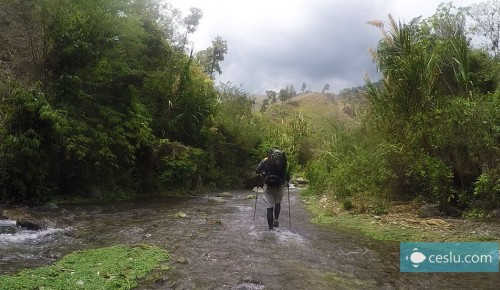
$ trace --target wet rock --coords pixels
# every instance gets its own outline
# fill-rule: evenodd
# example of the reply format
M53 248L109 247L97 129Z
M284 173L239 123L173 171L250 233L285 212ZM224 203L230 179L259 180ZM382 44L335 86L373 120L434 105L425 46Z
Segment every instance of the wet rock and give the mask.
M262 282L251 277L246 277L240 281L236 289L241 290L248 290L265 289L265 288Z
M0 214L0 220L8 219L8 217L4 215L3 211L4 212L5 211L1 208L1 204L0 206L1 211Z
M418 217L423 218L435 217L440 216L439 207L438 209L438 204L424 204L426 205L422 205L418 210Z
M3 215L11 220L15 220L18 227L29 230L33 230L35 231L45 229L48 227L48 223L45 219L41 218L34 217L29 214L26 209L19 207L14 208L3 209Z
M34 218L26 217L19 220L17 220L16 225L24 229L35 231L42 230L48 228L47 222L45 220L41 220Z
M256 195L255 194L252 194L248 195L244 198L247 200L251 200L255 199Z
M222 221L220 220L213 220L209 223L219 225L223 225Z
M308 181L305 179L301 177L299 177L295 179L295 183L299 185L304 185L308 184Z
M209 203L215 204L219 204L226 203L226 199L225 201L224 198L220 197L210 197L208 200Z
M62 256L62 254L58 252L50 251L48 251L44 253L44 256L51 259L56 259L56 260L61 258Z
M264 289L266 288L262 285L258 285L249 283L242 283L237 286L236 290L255 290Z
M218 193L217 196L218 197L222 197L229 198L233 197L233 194L232 194L228 192L220 192L222 193Z
M254 187L252 190L253 192L257 192L258 194L258 192L262 193L263 192L263 188L261 187Z
M177 212L174 216L176 218L186 218L187 216L187 214L181 211Z
M28 216L28 215L25 209L16 207L17 208L11 208L5 209L2 211L2 215L6 218L12 220L18 220Z

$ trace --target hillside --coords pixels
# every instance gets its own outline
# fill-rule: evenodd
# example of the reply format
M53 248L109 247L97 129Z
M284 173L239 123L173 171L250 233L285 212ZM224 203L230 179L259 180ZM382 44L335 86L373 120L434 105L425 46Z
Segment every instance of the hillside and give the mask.
M294 97L288 103L277 103L271 106L264 114L271 114L271 118L278 122L285 120L289 117L294 115L300 112L305 119L311 123L312 129L316 132L328 132L335 126L349 126L356 124L357 120L354 114L350 113L352 111L351 106L342 100L340 100L333 94L313 93L309 93Z

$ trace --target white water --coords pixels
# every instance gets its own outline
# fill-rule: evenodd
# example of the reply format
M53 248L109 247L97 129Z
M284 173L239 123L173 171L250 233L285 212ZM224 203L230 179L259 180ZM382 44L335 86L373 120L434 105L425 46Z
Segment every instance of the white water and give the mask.
M16 248L28 246L37 244L38 245L49 244L53 243L54 236L60 236L66 232L71 231L71 228L55 228L49 227L49 228L37 231L24 229L21 228L16 225L16 221L12 220L0 220L0 250L10 250Z
M65 231L64 229L49 228L49 229L42 230L40 231L22 230L16 233L11 234L9 233L4 234L0 234L0 245L2 246L10 244L23 243L33 241L37 241L51 235Z
M5 219L7 220L0 220L0 227L11 227L16 226L16 221L12 220L11 220Z

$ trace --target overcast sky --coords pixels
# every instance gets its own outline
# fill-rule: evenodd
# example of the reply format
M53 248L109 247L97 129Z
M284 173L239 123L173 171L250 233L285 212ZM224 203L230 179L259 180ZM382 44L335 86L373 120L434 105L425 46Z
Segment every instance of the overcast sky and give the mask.
M434 14L439 3L451 1L426 0L231 0L164 0L182 11L183 16L188 15L190 6L200 8L204 13L196 32L190 36L195 51L203 50L210 46L213 39L218 35L227 41L228 51L221 65L222 73L216 80L216 84L230 82L237 86L242 85L243 89L253 95L263 95L266 90L278 91L291 83L296 91L300 91L302 84L306 83L306 90L321 91L327 82L330 86L330 92L337 92L342 89L364 84L363 76L367 74L371 80L378 80L378 75L367 48L375 48L381 36L380 30L365 23L371 20L387 20L389 12L397 21L408 22L415 17L421 16L425 18ZM463 7L483 2L479 0L452 0L455 7Z

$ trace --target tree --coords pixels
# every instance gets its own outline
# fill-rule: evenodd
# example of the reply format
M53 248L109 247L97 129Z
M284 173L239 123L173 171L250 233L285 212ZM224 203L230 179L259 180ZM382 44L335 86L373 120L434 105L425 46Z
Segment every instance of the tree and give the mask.
M288 95L288 99L290 99L295 96L297 95L296 91L293 85L294 84L290 84L286 89L287 89Z
M267 109L269 106L269 99L264 99L261 106L260 111L262 113L264 113Z
M421 23L424 24L421 28L425 30L428 24L433 36L439 39L450 39L459 35L465 35L466 27L466 23L465 12L463 8L457 8L450 2L446 3L441 3L438 7L436 13ZM412 27L412 31L416 31L420 21L420 17L419 17L412 20L407 26Z
M301 88L301 93L304 93L306 88L306 84L304 81Z
M197 165L185 153L182 161L168 155L173 149L169 140L185 143L180 147L202 146L203 127L216 108L216 95L212 80L182 51L172 49L175 45L165 40L164 26L157 24L156 1L91 0L87 1L67 0L62 6L59 0L23 1L19 3L33 5L27 18L42 19L42 24L28 27L33 38L23 37L23 46L45 51L36 54L37 70L47 76L46 85L40 86L38 72L31 82L14 76L8 87L4 87L3 73L0 77L0 99L6 92L12 101L6 111L1 103L0 122L7 130L0 130L0 189L2 201L45 201L52 194L89 194L89 187L132 189L147 184L148 189L159 179L169 185L179 184L172 177L172 168L191 174ZM152 176L149 183L141 179L148 174ZM199 150L182 150L192 153L199 157ZM37 46L30 46L30 40L36 41ZM25 13L20 9L12 9L16 13Z
M326 93L330 88L330 87L329 83L326 83L323 88L322 91L322 93Z
M280 89L279 94L278 92L278 97L281 102L285 102L287 101L289 97L288 92L286 89Z
M187 40L188 34L191 34L195 32L199 24L200 19L203 17L203 13L201 9L193 7L191 7L190 10L191 14L187 16L183 19L183 24L185 27L185 32L182 41L181 50L185 50L184 49L187 43Z
M277 100L276 95L277 97L277 95L276 91L272 90L269 90L265 92L267 98L270 102L271 103L275 103Z
M214 73L217 72L222 75L222 69L221 71L220 63L224 60L224 56L227 52L227 41L223 40L219 35L212 41L212 46L208 48L197 53L196 56L198 63L203 69L210 77L212 79L214 79Z
M476 4L469 7L467 15L472 19L474 23L470 28L470 31L482 41L485 50L492 53L495 57L499 55L500 51L500 5L498 0L489 0L482 3Z

